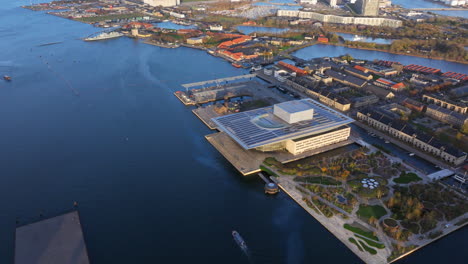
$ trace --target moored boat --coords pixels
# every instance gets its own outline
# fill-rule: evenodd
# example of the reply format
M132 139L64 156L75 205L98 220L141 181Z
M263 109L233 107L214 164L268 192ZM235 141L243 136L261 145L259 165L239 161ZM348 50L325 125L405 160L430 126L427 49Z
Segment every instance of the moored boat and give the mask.
M3 79L7 81L11 81L12 77L11 79L11 76L5 75L4 74Z

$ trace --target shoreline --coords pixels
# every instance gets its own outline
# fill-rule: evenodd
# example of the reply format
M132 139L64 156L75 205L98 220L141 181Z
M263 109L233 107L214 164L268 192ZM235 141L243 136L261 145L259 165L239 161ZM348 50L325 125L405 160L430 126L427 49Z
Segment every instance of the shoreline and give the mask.
M410 53L404 53L394 52L383 50L370 48L358 47L351 47L347 45L343 44L327 43L316 43L319 44L334 46L337 46L349 48L354 49L365 50L382 52L392 54L398 55L402 55L416 57L433 60L445 61L450 62L468 65L468 61L460 61L448 59L446 59L438 57L429 57L421 55L418 55Z
M437 241L465 227L468 223L468 221L461 225L452 227L448 232L446 232L430 241L426 242L403 254L389 261L387 259L383 262L375 262L376 260L372 258L372 262L368 262L369 260L365 251L359 251L357 247L346 239L345 236L347 236L348 231L343 229L343 233L334 233L330 228L334 226L330 222L332 219L336 221L336 215L330 218L322 219L322 216L318 217L314 211L310 208L308 206L303 200L297 197L302 197L302 193L299 192L293 188L286 187L287 182L283 183L280 179L287 176L281 176L277 178L272 177L281 189L285 193L308 213L317 221L324 227L350 250L363 261L366 263L393 263L400 260L432 243ZM342 222L347 222L342 219L337 219ZM371 256L377 256L375 255L368 255Z

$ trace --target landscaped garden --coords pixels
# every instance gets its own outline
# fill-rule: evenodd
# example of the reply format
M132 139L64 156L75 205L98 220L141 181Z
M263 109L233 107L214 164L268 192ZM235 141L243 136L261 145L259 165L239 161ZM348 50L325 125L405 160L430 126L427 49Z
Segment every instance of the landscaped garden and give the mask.
M376 219L379 219L386 214L387 214L387 212L383 206L377 205L369 206L371 205L365 205L361 204L359 207L359 210L357 211L357 215L361 217L366 219L370 219L372 217Z
M421 178L414 173L410 172L411 173L401 172L400 176L397 178L393 179L394 182L400 184L406 184L412 182L416 182L422 180Z
M346 240L368 256L387 254L388 260L393 259L413 249L427 239L433 239L445 233L439 221L450 221L468 212L468 201L455 194L447 187L438 183L422 184L422 178L415 173L408 166L398 162L392 162L391 158L379 150L370 151L364 148L333 157L325 158L306 158L286 164L282 164L272 158L267 158L261 170L278 172L279 179L286 179L302 196L302 201L317 214L330 218L340 218L347 236ZM462 225L466 223L467 219L460 219L457 224ZM349 231L353 234L350 238Z

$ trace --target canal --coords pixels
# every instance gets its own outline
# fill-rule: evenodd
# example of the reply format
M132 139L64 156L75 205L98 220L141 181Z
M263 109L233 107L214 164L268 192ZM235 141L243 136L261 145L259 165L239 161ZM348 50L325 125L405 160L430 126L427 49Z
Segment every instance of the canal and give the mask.
M392 4L395 5L399 5L405 8L444 8L449 7L440 3L437 3L433 1L425 0L410 0L412 1L404 0L392 0ZM449 16L456 16L466 18L468 18L468 11L431 11L431 12L442 15Z
M451 62L404 55L393 54L377 51L364 50L351 48L340 46L319 44L310 46L295 52L292 55L306 60L314 58L326 56L333 57L349 54L355 58L370 60L379 59L399 62L405 65L412 64L417 64L440 69L443 71L453 71L463 73L468 73L468 65L460 63Z

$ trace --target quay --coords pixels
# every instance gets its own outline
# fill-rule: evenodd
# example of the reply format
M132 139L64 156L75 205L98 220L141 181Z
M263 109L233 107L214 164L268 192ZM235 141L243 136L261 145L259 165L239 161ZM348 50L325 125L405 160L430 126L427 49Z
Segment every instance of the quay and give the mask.
M250 175L261 171L260 167L265 159L268 157L273 157L282 163L286 163L290 162L311 156L349 145L355 143L355 141L351 139L334 144L315 149L301 153L302 154L294 155L286 151L268 152L264 152L253 150L248 150L244 149L232 139L225 132L217 132L219 133L210 134L204 137L240 172L244 176Z
M225 83L232 81L240 80L245 79L251 79L256 77L256 74L245 74L247 75L242 75L224 78L217 79L204 81L191 83L182 85L188 92L188 89L199 86L204 86L209 84L213 84L218 85L224 82Z
M78 212L74 211L62 215L16 228L15 251L14 264L49 264L53 263L70 264L89 264L89 260L81 225Z
M468 11L468 9L466 8L450 8L446 7L448 8L413 8L409 10L420 11Z

